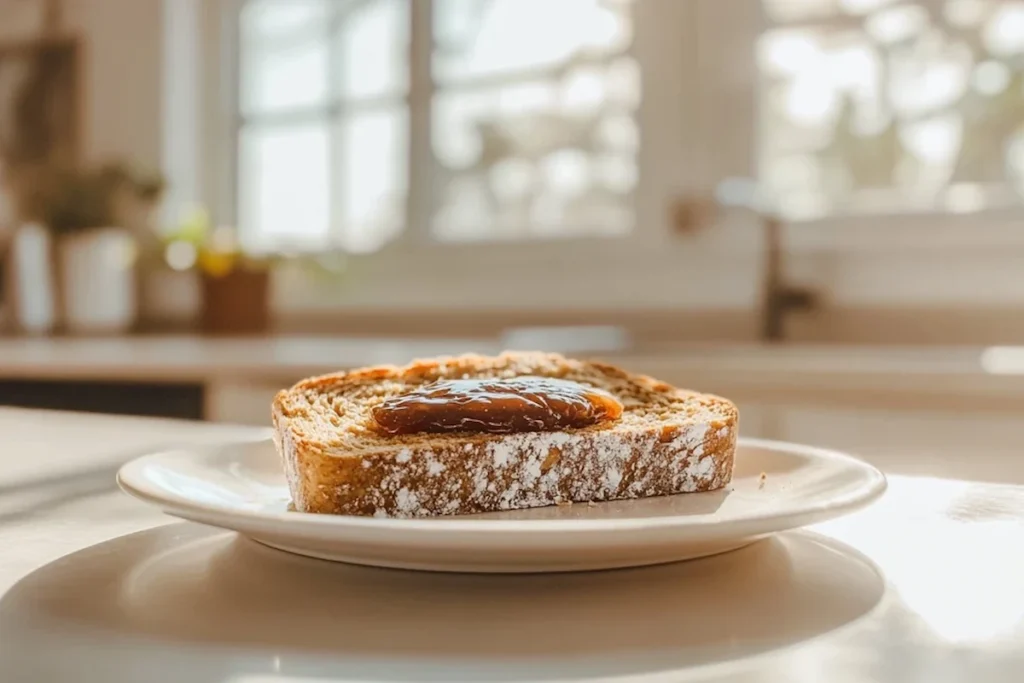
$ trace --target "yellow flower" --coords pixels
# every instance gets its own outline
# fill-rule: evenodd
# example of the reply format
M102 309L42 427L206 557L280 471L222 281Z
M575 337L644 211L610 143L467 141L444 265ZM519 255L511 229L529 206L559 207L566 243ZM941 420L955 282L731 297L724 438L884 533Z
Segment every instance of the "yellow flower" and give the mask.
M221 277L226 275L234 269L236 258L236 254L228 252L217 252L204 250L200 253L198 261L200 269L206 274L215 277Z

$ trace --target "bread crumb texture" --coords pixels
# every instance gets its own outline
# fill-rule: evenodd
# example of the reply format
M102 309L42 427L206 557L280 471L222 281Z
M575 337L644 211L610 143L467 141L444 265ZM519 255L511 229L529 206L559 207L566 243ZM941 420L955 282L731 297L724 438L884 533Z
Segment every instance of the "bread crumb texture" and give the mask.
M573 360L554 353L508 352L494 358L472 355L416 361L406 367L382 366L311 378L277 394L273 406L275 437L296 510L307 512L400 517L466 514L552 505L562 502L591 502L711 490L723 487L731 480L738 425L738 409L726 399L676 388L645 376L630 374L606 364ZM508 378L526 375L560 378L607 390L624 404L621 420L576 430L504 434L420 434L385 436L372 429L371 410L385 400L439 379L476 378Z

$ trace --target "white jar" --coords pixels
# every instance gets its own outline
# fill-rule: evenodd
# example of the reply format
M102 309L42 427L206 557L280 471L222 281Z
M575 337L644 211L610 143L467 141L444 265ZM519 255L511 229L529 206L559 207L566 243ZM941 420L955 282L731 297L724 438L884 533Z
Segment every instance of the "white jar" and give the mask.
M59 246L64 322L68 331L73 333L104 334L127 332L134 324L137 311L135 269L135 244L129 232L116 228L98 228L60 238Z
M15 231L11 240L9 265L11 272L6 284L12 290L7 302L13 307L12 316L15 325L21 332L32 335L40 335L52 332L57 323L57 307L55 291L50 232L40 224L30 223L22 226Z

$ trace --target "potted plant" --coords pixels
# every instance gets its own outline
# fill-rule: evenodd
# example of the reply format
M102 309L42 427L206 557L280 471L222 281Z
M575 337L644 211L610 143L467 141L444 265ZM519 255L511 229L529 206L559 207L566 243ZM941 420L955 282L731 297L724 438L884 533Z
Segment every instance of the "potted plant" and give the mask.
M240 245L232 228L224 226L214 227L207 211L202 207L194 207L186 213L181 223L173 230L165 234L163 259L170 268L180 271L190 270L198 272L201 294L199 327L203 333L224 335L255 334L267 331L269 323L270 260L247 255Z
M235 229L229 226L215 226L205 208L198 206L189 210L175 229L165 232L161 258L163 264L175 271L197 272L201 291L200 328L205 334L224 335L261 334L271 327L271 272L280 267L297 267L312 276L336 280L344 275L347 264L346 253L336 250L320 250L313 254L293 254L289 256L252 253L243 248Z
M135 272L136 238L126 224L133 212L144 211L158 202L164 185L159 179L139 176L122 166L112 165L92 170L64 169L48 169L38 177L31 204L39 220L49 228L54 237L54 255L63 323L68 331L78 333L120 333L131 329L136 317L137 302Z

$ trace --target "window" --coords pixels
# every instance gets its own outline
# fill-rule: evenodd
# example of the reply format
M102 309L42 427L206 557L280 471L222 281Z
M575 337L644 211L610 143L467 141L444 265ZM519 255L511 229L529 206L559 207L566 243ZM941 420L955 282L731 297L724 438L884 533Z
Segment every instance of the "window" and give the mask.
M373 251L396 239L467 242L625 235L633 229L638 178L640 68L633 53L633 2L622 0L248 0L238 10L239 53L237 216L243 241L263 248L336 245L355 252Z
M845 214L972 213L1019 206L1024 185L1024 2L1004 0L762 0L767 25L758 45L757 61L761 81L759 170L766 187L788 217L805 220Z
M264 244L331 244L369 252L394 239L471 242L667 233L669 207L678 194L710 194L727 177L748 175L791 223L819 227L836 218L892 216L909 226L912 215L944 218L963 213L1014 211L1024 190L1024 6L1021 0L354 0L247 0L241 9L238 196L239 222L248 241Z
M730 178L747 178L786 219L783 240L789 277L828 292L829 306L866 308L994 302L1020 269L1007 250L1024 246L1020 224L1024 169L1024 0L220 0L233 10L217 17L210 50L237 58L207 91L239 91L204 141L208 146L237 142L237 149L203 152L213 160L202 184L219 219L239 225L245 243L264 250L335 247L374 255L348 261L355 286L329 284L301 274L278 278L279 300L295 311L522 308L751 310L761 301L764 235L749 212L730 212L712 228L681 236L672 230L675 202L682 197L709 198ZM958 250L955 286L943 250ZM989 256L995 249L1007 262L995 269Z
M355 251L371 251L395 236L404 226L408 189L409 3L401 0L254 0L243 5L240 17L240 42L238 208L242 238L250 243L267 246L342 246Z

